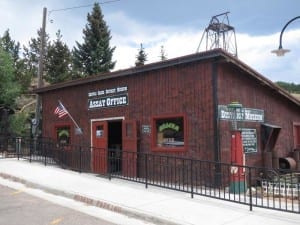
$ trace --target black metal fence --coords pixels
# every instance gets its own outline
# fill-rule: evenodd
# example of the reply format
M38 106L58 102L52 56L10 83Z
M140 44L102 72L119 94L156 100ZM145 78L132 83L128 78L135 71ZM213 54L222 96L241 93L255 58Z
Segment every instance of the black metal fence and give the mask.
M10 138L0 143L0 159L10 157L23 158L28 160L41 162L46 165L55 164L59 166L81 172L91 172L107 176L109 179L116 178L124 179L145 184L146 189L149 185L161 187L184 192L190 193L192 197L198 195L210 197L248 205L251 211L253 207L259 207L295 213L300 213L300 171L283 170L277 171L272 169L243 166L238 166L224 163L169 156L136 152L130 152L112 149L102 149L89 147L68 145L62 146L48 139L14 138Z

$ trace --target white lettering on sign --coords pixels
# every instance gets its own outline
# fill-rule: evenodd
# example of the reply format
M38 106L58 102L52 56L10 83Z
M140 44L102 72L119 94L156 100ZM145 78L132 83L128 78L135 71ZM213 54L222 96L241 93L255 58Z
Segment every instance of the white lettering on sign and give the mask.
M105 99L101 99L97 100L90 100L89 103L89 109L97 108L106 107L106 104Z
M257 153L257 134L256 129L248 129L244 128L241 133L242 137L243 146L244 150L244 153Z
M88 97L92 97L97 96L97 92L90 92L89 94L88 92Z
M124 96L120 97L111 97L113 98L108 97L106 100L107 104L107 106L111 106L124 105L127 103L126 98L127 97Z
M127 86L123 87L117 87L117 93L122 92L128 91L127 90Z
M105 90L105 94L112 94L116 92L116 89L114 88L112 89L107 89Z
M89 99L88 105L88 109L103 108L108 107L123 106L128 105L128 95L126 94L127 95L112 96L95 99Z
M247 108L237 109L235 111L231 109L228 109L228 107L223 105L219 105L219 116L218 114L219 119L224 120L235 120L239 121L258 122L264 122L264 110Z
M227 111L221 110L220 115L221 113L220 117L226 119L230 119L231 117L231 113Z
M263 121L263 115L261 114L254 114L250 112L252 111L245 109L245 120L259 121Z
M88 97L102 96L105 95L113 94L117 93L126 92L128 91L128 87L126 86L120 86L122 87L110 88L104 90L100 90L89 92L88 93Z
M98 93L98 96L103 95L106 93L102 90L100 90L96 93Z

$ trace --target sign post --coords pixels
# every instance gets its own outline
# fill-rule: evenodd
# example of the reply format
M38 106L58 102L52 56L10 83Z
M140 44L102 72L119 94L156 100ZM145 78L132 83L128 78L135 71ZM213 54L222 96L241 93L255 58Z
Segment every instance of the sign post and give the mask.
M248 108L244 108L239 102L233 102L228 105L218 105L218 117L220 120L231 121L232 128L231 131L231 152L230 185L230 192L235 193L241 193L245 192L247 188L244 169L245 161L244 153L253 153L257 152L257 135L255 129L239 129L238 122L264 122L264 110L258 109Z
M237 102L231 102L227 107L232 116L231 125L232 125L231 134L231 163L230 174L231 172L230 181L230 185L229 189L231 193L243 193L247 190L245 179L244 167L243 167L245 164L243 150L242 137L241 132L238 128L238 120L240 120L242 108L242 104L241 104Z

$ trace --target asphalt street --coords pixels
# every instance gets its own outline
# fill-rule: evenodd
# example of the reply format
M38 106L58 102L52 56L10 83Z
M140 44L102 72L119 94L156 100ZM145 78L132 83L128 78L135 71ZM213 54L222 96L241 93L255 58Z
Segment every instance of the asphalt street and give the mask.
M30 195L24 192L22 189L18 190L13 189L0 185L0 224L7 225L18 225L22 224L39 225L104 225L113 225L113 223L70 209Z
M190 194L178 192L150 186L147 188L142 184L116 179L110 180L106 178L98 177L93 174L80 173L51 166L47 166L37 163L29 163L25 160L7 159L0 159L0 185L13 189L9 191L0 190L0 218L6 218L0 221L1 225L21 224L28 225L36 225L36 223L26 221L25 218L34 221L40 217L42 222L37 224L42 225L68 224L64 222L71 221L69 224L80 224L75 213L63 213L62 209L57 212L45 211L48 207L41 202L26 198L22 206L22 197L25 193L30 195L87 215L121 225L147 225L151 224L194 225L204 224L217 225L251 225L255 224L272 225L299 225L300 213L290 213L256 207L250 212L249 206L198 196L191 198ZM26 212L22 216L22 207ZM82 222L89 225L94 222ZM294 206L299 210L299 204ZM7 223L8 219L12 223ZM96 224L101 224L97 220Z

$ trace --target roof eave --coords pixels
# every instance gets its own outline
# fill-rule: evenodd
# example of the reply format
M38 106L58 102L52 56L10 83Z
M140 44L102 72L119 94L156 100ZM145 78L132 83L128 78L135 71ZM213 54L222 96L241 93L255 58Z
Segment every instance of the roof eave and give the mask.
M248 73L251 76L258 80L262 85L267 86L271 89L277 92L287 98L291 101L299 106L300 106L300 101L285 90L267 78L262 75L258 72L247 65L238 59L229 55L227 55L226 61L231 63Z
M214 49L214 50L198 53L176 58L158 62L153 63L142 66L134 67L127 69L104 73L100 75L99 74L94 76L79 79L65 82L52 85L44 87L34 89L33 92L38 94L41 93L59 89L68 87L81 85L84 84L91 83L103 80L111 79L136 74L149 71L156 70L172 66L189 63L201 60L209 59L219 57L226 57L220 49Z

